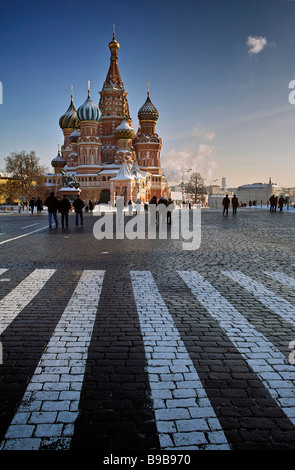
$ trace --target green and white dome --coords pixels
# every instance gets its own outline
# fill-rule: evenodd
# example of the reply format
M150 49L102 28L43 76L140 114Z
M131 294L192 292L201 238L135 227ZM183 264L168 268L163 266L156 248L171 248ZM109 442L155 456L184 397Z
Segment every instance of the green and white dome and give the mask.
M78 117L77 116L77 112L73 102L73 98L71 95L71 102L69 107L65 113L60 117L59 121L59 125L62 129L71 128L75 129L76 127Z
M86 100L83 105L82 105L78 108L77 113L79 121L95 121L100 122L101 112L99 109L90 98L90 91L88 91L88 96Z

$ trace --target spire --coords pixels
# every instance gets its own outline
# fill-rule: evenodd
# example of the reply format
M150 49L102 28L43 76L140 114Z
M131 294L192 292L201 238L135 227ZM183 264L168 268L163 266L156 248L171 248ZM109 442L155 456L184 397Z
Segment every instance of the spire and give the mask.
M117 54L120 46L116 39L115 34L115 25L113 25L113 40L109 43L109 47L111 54L110 61L111 61L107 76L102 89L119 89L124 90L124 86L121 77L118 66L118 58Z

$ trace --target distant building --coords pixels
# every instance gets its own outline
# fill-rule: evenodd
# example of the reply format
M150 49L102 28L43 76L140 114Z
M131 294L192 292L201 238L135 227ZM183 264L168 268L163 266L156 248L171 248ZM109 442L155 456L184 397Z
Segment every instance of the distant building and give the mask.
M280 194L284 194L284 189L276 184L272 183L271 177L268 184L262 183L246 184L238 187L236 191L236 196L238 197L240 205L242 203L250 204L249 203L251 200L252 204L254 200L259 204L261 203L266 204L269 200L272 195L279 196Z
M222 177L222 181L221 186L222 190L225 191L227 187L226 182L226 178L224 177Z

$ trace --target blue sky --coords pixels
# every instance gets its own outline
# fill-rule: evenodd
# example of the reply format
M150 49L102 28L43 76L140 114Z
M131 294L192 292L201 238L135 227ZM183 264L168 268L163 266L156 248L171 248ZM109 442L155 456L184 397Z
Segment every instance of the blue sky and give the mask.
M116 24L116 37L120 44L119 55L119 67L126 90L132 119L137 129L137 112L146 99L147 82L150 82L151 98L160 115L157 130L163 141L162 154L162 166L170 184L181 180L181 175L191 168L200 172L208 184L215 180L217 185L225 177L230 188L246 183L265 182L270 178L282 186L295 186L295 106L289 103L289 82L295 79L294 41L295 0L211 0L181 1L151 0L143 4L137 1L87 1L2 0L0 6L0 40L1 46L0 79L3 85L3 103L0 107L0 169L4 170L4 157L17 150L34 150L48 168L63 140L58 121L69 105L71 84L74 88L74 101L77 108L85 101L87 94L87 80L91 81L91 97L97 103L108 68L110 55L108 45L112 35L112 25Z

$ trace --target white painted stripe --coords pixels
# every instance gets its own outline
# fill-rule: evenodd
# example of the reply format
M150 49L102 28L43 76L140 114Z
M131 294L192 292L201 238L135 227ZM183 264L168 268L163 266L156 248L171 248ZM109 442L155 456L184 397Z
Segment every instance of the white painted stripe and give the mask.
M295 424L295 368L288 361L282 353L258 331L207 281L197 272L184 272L178 272L184 281L198 300L218 322L220 326L249 365L262 381L264 385L289 419Z
M104 271L84 271L74 292L68 304L61 317L33 375L18 409L7 431L0 449L23 450L46 448L47 445L53 445L53 449L68 449L74 432L74 424L79 412L78 408L85 371L88 349L90 343L104 276Z
M286 285L286 286L294 288L295 286L295 279L290 277L285 274L281 272L273 271L263 271L264 273L273 279L281 283Z
M35 224L26 225L28 226L20 227L23 229L38 225L40 224L38 223L33 223Z
M150 386L161 449L229 449L226 438L188 353L166 305L159 292L151 273L147 271L131 271L131 278L144 344Z
M0 271L0 275L1 275L7 271L9 269L1 268Z
M29 275L14 289L2 299L0 301L0 335L4 331L20 312L25 308L44 286L45 284L55 271L55 269L36 269Z
M30 232L20 235L16 237L14 237L10 239L4 240L0 242L0 245L22 238L35 233L37 232L45 229L49 227L47 226L40 228Z
M286 300L273 292L261 284L240 272L241 271L222 271L222 273L230 278L242 286L246 290L251 293L265 306L287 321L294 325L295 325L295 307L290 303Z

